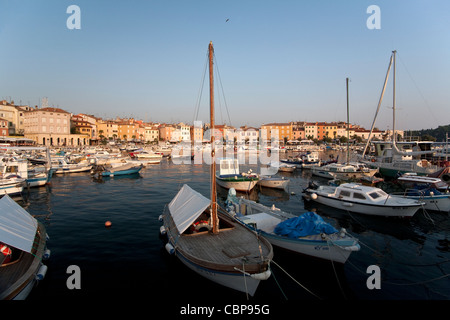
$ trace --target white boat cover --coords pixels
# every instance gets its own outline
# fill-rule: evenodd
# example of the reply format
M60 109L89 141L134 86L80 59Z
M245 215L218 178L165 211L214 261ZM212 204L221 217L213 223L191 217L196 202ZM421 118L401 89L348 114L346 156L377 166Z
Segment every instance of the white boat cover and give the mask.
M7 195L5 195L0 200L0 242L4 243L8 245L27 252L31 252L38 224L37 220L33 217L24 209Z
M210 204L210 200L208 199L185 184L176 195L169 204L168 207L176 226L180 234L182 234L201 214Z

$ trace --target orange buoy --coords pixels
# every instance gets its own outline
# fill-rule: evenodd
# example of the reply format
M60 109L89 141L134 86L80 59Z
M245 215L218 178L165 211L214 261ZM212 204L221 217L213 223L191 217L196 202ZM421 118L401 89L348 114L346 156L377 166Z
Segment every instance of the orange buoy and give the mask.
M105 223L105 227L111 227L112 224L111 221L106 221Z

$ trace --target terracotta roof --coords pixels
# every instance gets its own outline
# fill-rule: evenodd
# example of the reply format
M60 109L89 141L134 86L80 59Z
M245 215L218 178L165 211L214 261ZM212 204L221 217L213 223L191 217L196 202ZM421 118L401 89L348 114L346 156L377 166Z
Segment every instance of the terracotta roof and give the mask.
M70 113L64 110L59 108L47 107L45 108L43 108L31 110L29 111L45 111L49 112L66 113Z

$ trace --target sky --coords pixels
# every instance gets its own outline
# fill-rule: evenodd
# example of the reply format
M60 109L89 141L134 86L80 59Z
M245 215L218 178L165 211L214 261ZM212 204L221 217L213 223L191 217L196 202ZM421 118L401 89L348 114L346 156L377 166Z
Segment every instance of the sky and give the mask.
M197 119L209 123L209 105L208 76L203 82L209 42L213 42L215 52L216 122L237 126L259 126L264 123L298 121L347 121L346 77L349 77L349 122L371 129L392 52L396 49L396 129L427 129L450 124L450 1L364 0L257 0L159 0L108 1L104 0L0 0L0 98L20 104L41 105L42 98L47 98L49 106L58 107L75 114L88 113L105 119L132 117L146 121L192 123ZM380 129L392 129L393 75L392 71L375 125ZM72 4L80 8L79 20L74 20L73 11L66 12ZM79 21L80 29L68 29L68 24ZM372 4L378 6L380 12L367 11ZM379 28L369 28L369 26L379 23Z

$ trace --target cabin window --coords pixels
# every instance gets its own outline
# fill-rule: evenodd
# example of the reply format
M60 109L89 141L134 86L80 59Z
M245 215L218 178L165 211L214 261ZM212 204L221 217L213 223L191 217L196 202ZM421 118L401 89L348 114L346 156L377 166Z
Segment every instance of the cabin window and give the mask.
M365 195L364 195L360 193L355 192L353 195L353 198L357 199L361 199L365 200L366 199Z
M339 196L340 197L350 197L350 193L349 191L341 190Z
M382 196L376 192L373 192L368 195L374 199L376 199Z

